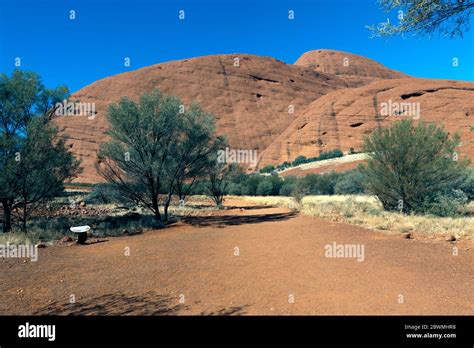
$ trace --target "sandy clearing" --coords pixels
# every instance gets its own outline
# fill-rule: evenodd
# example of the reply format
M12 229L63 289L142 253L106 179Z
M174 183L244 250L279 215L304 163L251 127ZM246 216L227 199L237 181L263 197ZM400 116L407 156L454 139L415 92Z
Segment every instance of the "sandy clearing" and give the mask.
M251 205L238 199L226 202L237 207L212 216L190 218L186 221L165 229L129 237L110 238L105 242L82 246L69 246L61 245L40 249L39 262L25 262L14 259L0 259L3 280L0 284L0 314L8 314L142 315L248 314L255 315L286 314L470 314L474 314L474 252L470 243L459 245L459 256L452 256L453 245L447 242L430 242L404 239L399 235L387 235L348 225L335 223L296 214L286 209ZM363 263L351 258L328 258L324 256L324 246L333 242L364 245L365 255ZM76 303L70 304L71 295L75 296ZM130 249L130 256L125 256L126 247ZM405 303L398 303L401 294ZM235 257L236 247L241 255ZM184 304L178 301L184 297Z

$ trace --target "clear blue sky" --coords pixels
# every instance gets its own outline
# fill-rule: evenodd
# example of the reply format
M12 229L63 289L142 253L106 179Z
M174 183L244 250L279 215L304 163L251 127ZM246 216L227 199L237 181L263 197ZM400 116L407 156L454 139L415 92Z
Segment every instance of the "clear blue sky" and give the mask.
M73 92L100 78L160 62L219 53L248 53L274 57L291 64L305 51L322 48L342 50L372 58L389 67L418 77L441 78L474 81L474 27L463 39L423 38L408 38L370 39L365 25L381 22L389 18L374 0L147 0L0 0L0 71L10 73L14 68L15 57L21 57L22 69L38 72L48 88L65 83ZM124 67L124 57L131 57L131 68ZM295 10L295 20L288 20L288 10ZM185 12L185 21L179 20L178 13L182 8ZM69 10L76 11L76 20L69 20ZM453 56L459 58L459 67L452 67Z

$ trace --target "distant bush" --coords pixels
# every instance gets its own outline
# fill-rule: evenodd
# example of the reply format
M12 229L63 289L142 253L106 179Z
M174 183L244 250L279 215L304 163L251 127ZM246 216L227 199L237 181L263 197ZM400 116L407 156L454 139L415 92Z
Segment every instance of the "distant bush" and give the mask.
M330 151L321 153L319 157L318 156L318 160L324 160L333 158L342 157L343 156L343 152L341 150L337 149Z
M352 147L350 147L348 153L350 155L359 153Z
M272 165L268 165L266 166L259 171L262 173L270 173L274 171L275 169L276 168Z
M424 213L444 217L453 217L461 215L463 212L462 207L468 202L468 198L466 194L461 190L453 190L443 193L439 193L432 199L426 200L423 207Z
M460 188L466 195L469 200L474 200L474 168L469 168L467 172L466 177Z
M322 152L319 156L315 157L307 158L302 155L298 156L294 161L290 162L286 161L279 165L278 165L270 171L268 166L262 169L261 172L270 172L274 170L278 170L280 171L292 167L298 166L302 164L310 163L314 162L333 158L342 157L344 153L338 149L327 151L328 152Z
M342 173L337 182L334 187L334 193L339 195L350 194L360 194L364 193L364 180L365 180L364 176L360 171L356 170L353 170Z
M242 183L242 195L256 195L258 185L263 178L263 177L257 174L251 174L247 176L247 177Z
M266 196L271 195L273 191L273 187L272 183L268 180L263 180L258 184L257 188L256 193L258 196Z
M284 162L276 167L277 170L283 170L291 166L291 165L292 164L287 161Z
M307 158L304 156L298 156L292 163L291 162L292 166L297 166L301 164L307 163Z
M113 186L107 183L102 183L94 186L93 190L85 197L85 202L89 204L108 204L112 203L121 204L125 204L126 200L123 197L117 190L113 188Z
M241 195L242 193L242 188L241 184L237 183L230 183L227 188L227 194L232 195Z
M362 174L357 169L341 173L334 172L322 174L309 174L303 177L288 176L283 178L274 172L270 176L265 176L254 174L247 175L243 178L239 177L239 182L230 182L226 194L235 195L260 196L258 195L287 196L323 195L344 194L357 194L364 193L364 179Z
M293 190L294 190L296 183L298 179L294 176L287 176L282 182L281 187L279 191L279 195L284 196L291 196Z

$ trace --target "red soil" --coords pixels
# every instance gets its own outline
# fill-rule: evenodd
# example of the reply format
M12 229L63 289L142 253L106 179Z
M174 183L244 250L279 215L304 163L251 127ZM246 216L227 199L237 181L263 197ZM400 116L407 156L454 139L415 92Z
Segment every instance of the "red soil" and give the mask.
M3 280L0 284L0 314L120 315L199 314L458 314L472 315L474 311L474 270L474 253L471 242L458 243L459 255L453 256L451 243L402 239L401 235L387 235L348 225L297 215L283 208L251 206L240 201L228 201L228 205L246 206L244 211L237 207L213 216L197 217L168 228L130 237L111 238L107 241L83 246L58 245L41 249L38 262L25 262L14 259L0 259ZM328 258L324 256L324 246L333 242L365 245L365 258L362 263L354 259ZM75 296L77 303L69 304L71 294ZM130 256L124 256L125 247L130 249ZM237 246L241 256L233 255ZM184 303L179 302L180 294L184 295ZM294 303L289 303L290 295L294 295ZM401 294L404 303L398 303Z

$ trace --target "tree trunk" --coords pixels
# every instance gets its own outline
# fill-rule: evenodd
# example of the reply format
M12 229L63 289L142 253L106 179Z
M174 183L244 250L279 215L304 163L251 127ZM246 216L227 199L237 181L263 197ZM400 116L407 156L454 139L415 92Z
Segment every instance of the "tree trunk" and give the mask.
M23 204L22 225L22 231L26 233L27 231L27 225L26 227L27 219L27 207L26 203Z
M156 219L161 222L161 216L159 210L158 200L156 196L156 195L153 194L152 201L152 206L154 214Z
M174 191L170 191L170 193L168 195L164 205L164 218L163 222L165 222L165 224L168 220L168 209L171 202L172 196L172 192Z
M12 231L11 230L11 207L8 200L7 199L3 199L5 200L2 200L3 214L3 219L2 223L3 231L4 233Z

